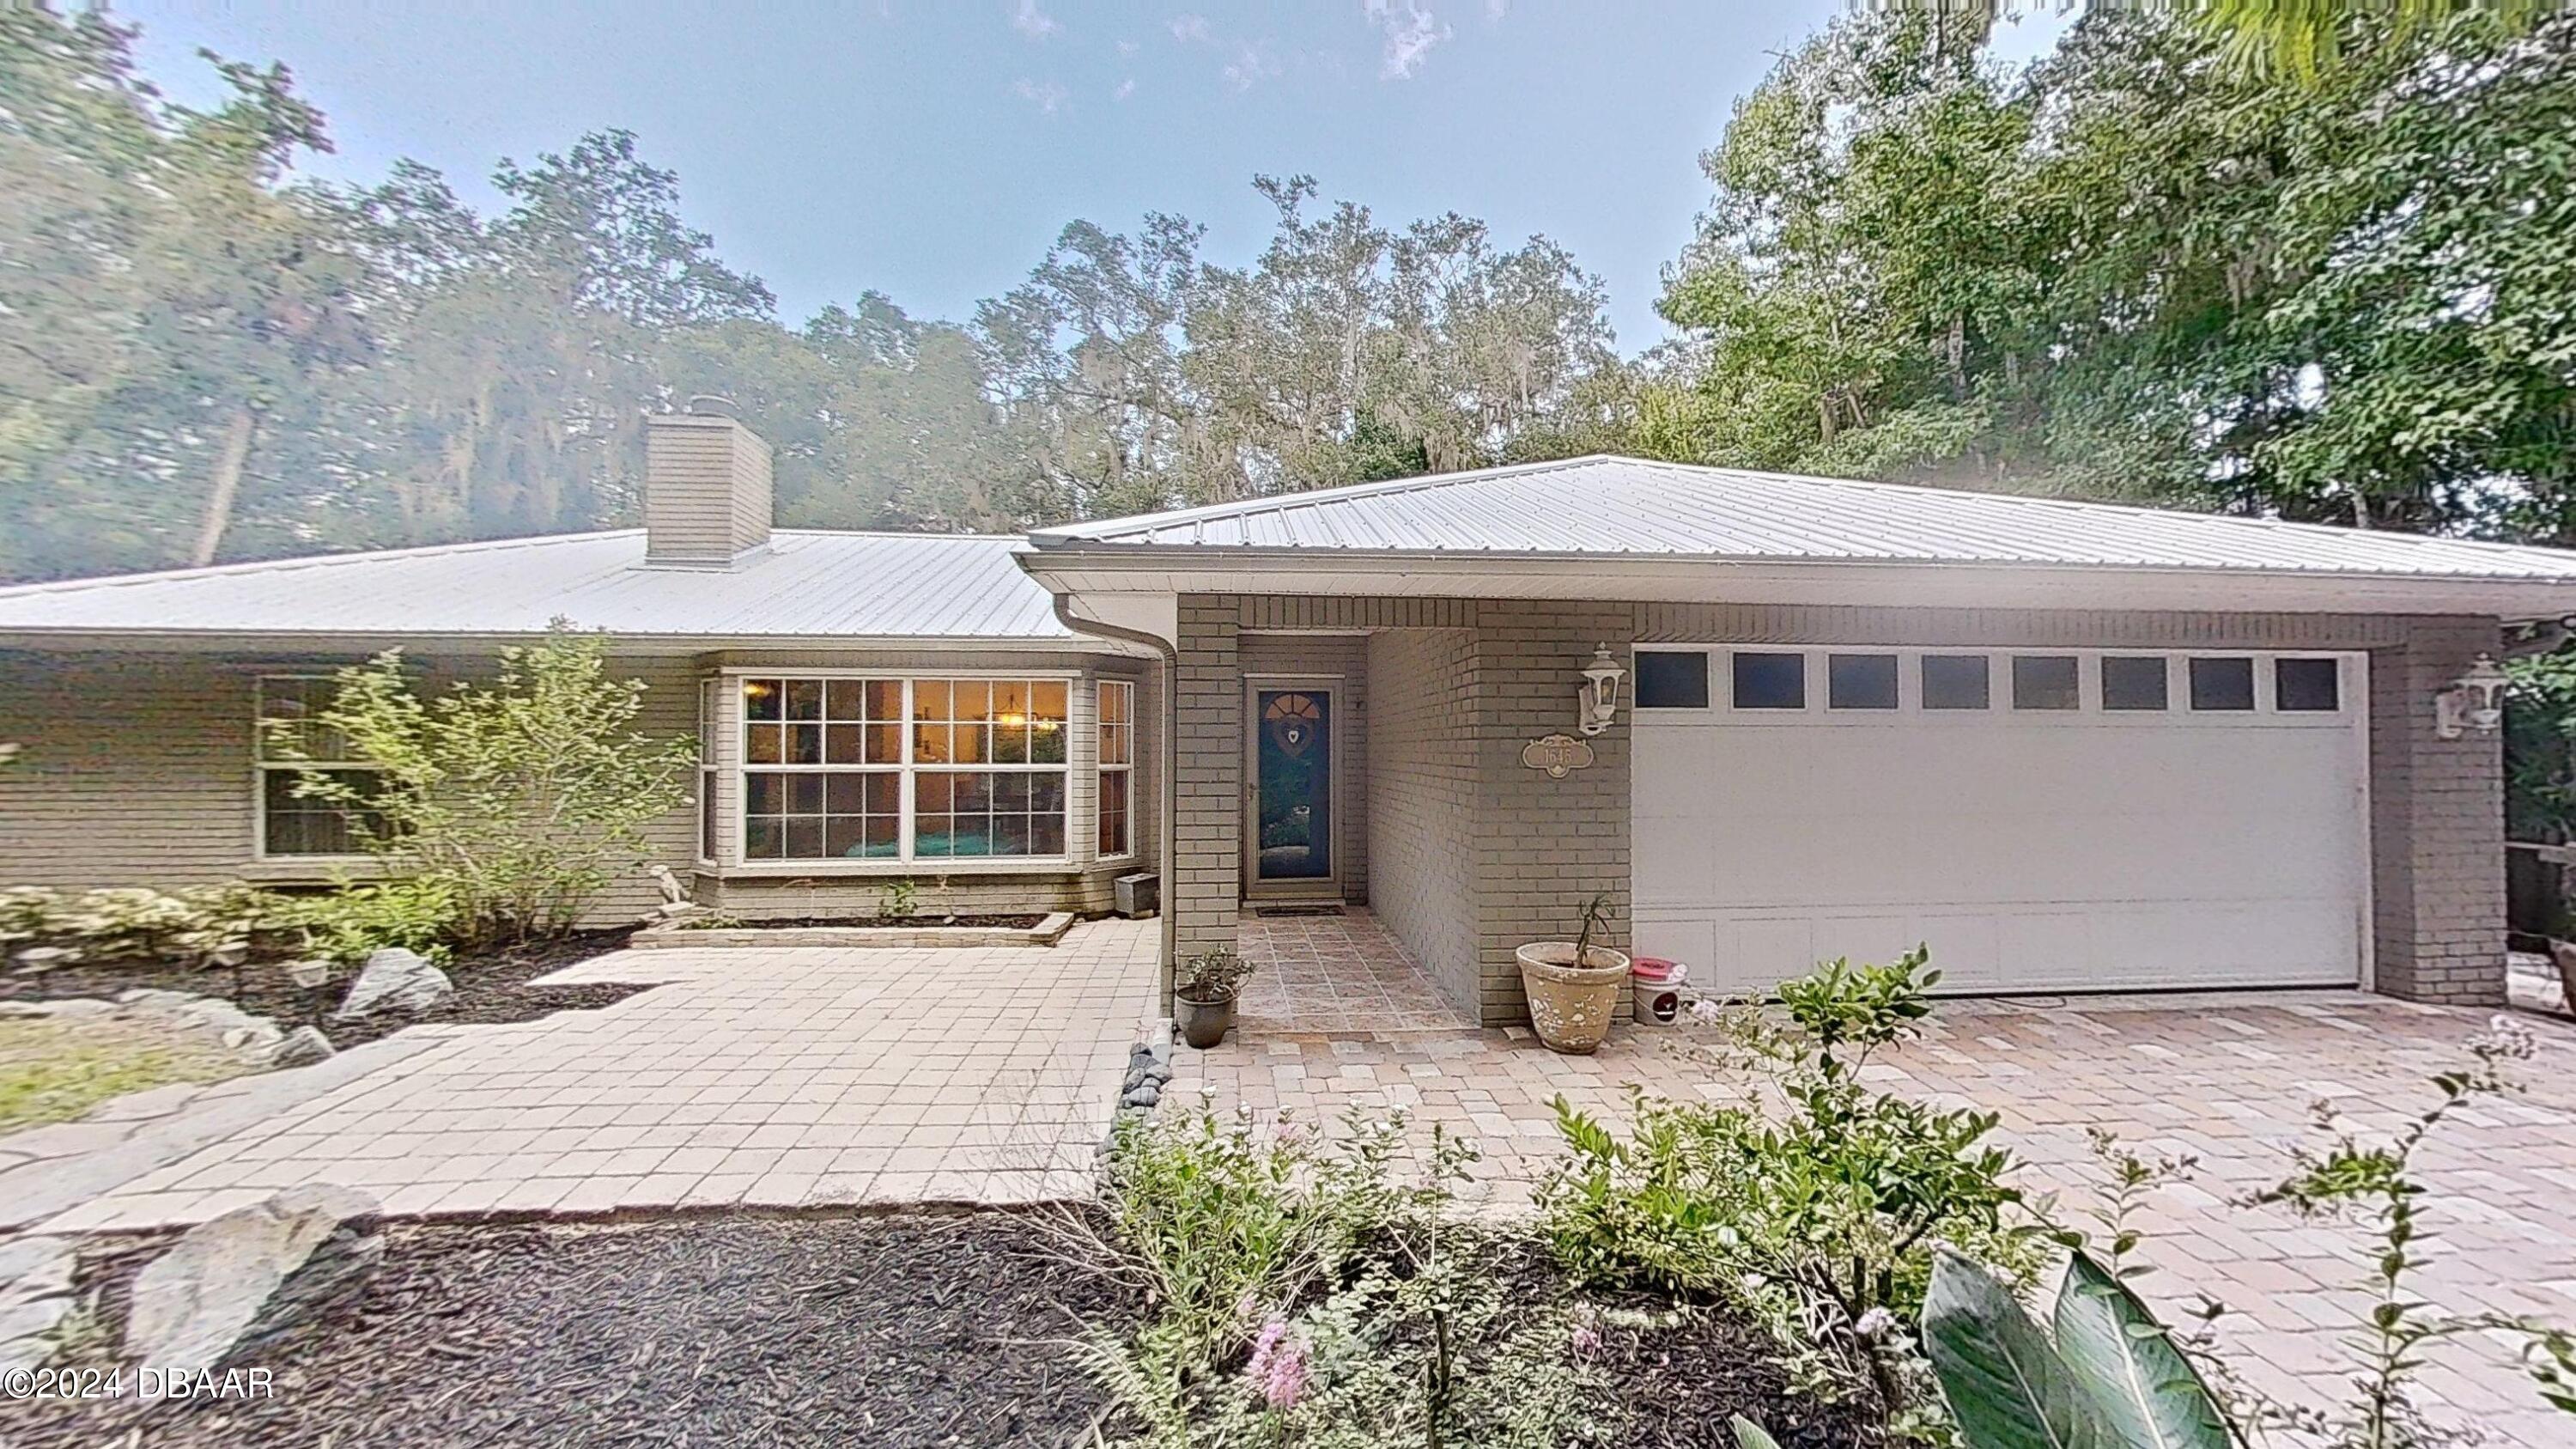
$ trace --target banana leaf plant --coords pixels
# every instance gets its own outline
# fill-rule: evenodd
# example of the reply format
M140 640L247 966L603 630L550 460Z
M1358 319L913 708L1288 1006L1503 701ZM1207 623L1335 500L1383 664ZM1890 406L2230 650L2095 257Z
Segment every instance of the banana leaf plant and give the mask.
M1996 1277L1966 1258L1945 1252L1937 1259L1928 1288L1922 1325L1924 1344L1966 1449L2243 1449L2204 1380L2143 1303L2116 1277L2079 1251L2070 1259L2049 1324L2038 1323ZM1758 1426L1738 1416L1731 1424L1739 1449L1778 1449L1776 1442Z

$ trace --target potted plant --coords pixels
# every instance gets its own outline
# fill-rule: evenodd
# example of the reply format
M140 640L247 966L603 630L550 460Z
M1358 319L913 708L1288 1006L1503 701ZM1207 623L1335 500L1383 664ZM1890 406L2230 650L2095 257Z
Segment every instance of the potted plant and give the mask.
M1199 1050L1219 1045L1233 1024L1236 1003L1242 984L1253 973L1253 964L1231 949L1218 948L1182 958L1175 979L1175 1021L1188 1045Z
M1575 940L1524 944L1515 951L1532 1022L1542 1043L1562 1053L1590 1054L1605 1037L1615 1010L1619 985L1627 978L1631 963L1627 954L1593 942L1606 926L1608 895L1602 892L1585 903Z

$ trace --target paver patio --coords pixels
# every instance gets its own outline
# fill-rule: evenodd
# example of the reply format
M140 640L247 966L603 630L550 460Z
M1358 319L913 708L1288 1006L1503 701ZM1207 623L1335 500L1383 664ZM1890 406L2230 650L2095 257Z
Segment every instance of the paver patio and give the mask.
M2143 1154L2198 1157L2194 1178L2156 1191L2141 1224L2152 1234L2145 1256L2162 1270L2144 1286L2184 1307L2204 1292L2231 1306L2225 1341L2254 1385L2319 1401L2342 1387L2341 1339L2359 1320L2367 1243L2355 1231L2229 1201L2283 1175L2293 1145L2319 1142L2310 1106L2330 1100L2350 1128L2378 1137L2435 1099L2427 1078L2464 1060L2463 1042L2488 1026L2492 1013L2415 1005L2356 992L2317 991L1945 1002L1921 1040L1868 1069L1885 1089L1996 1110L2030 1188L2059 1191L2062 1216L2080 1214L2101 1181L2086 1129L2107 1128ZM1384 1030L1332 1033L1261 1030L1257 1024L1209 1053L1178 1048L1167 1102L1206 1093L1219 1106L1328 1122L1346 1109L1410 1108L1418 1129L1435 1120L1477 1139L1485 1155L1468 1195L1488 1211L1514 1211L1557 1151L1551 1098L1621 1118L1630 1083L1667 1097L1735 1099L1745 1084L1704 1056L1705 1029L1622 1026L1593 1058L1549 1054L1524 1030ZM2531 1314L2576 1323L2576 1235L2566 1230L2576 1175L2576 1024L2517 1011L2542 1042L2540 1056L2520 1069L2529 1091L2457 1114L2420 1156L2432 1261L2415 1285L2445 1309ZM2441 1349L2425 1381L2426 1396L2505 1443L2576 1443L2569 1420L2540 1406L2500 1346L2480 1341ZM1370 921L1358 916L1338 924L1354 950L1396 970L1403 952Z
M374 1192L393 1215L434 1216L502 1211L575 1213L688 1207L1021 1202L1086 1193L1134 1043L1154 1003L1156 924L1110 920L1076 927L1056 948L675 950L617 952L544 979L550 982L661 982L605 1010L564 1012L526 1025L417 1027L391 1040L430 1034L435 1044L217 1139L50 1220L48 1231L193 1223L301 1182L337 1182Z

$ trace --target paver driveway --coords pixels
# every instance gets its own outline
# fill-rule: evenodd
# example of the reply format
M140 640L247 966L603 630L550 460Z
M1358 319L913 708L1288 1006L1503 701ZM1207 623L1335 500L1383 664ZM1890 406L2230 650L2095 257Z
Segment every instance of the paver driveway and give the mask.
M2059 1190L2062 1215L2075 1217L2101 1182L2085 1129L2104 1127L2144 1154L2198 1157L2195 1177L2155 1193L2144 1219L2157 1272L2143 1286L2184 1306L2205 1292L2234 1309L2225 1339L2253 1384L2315 1400L2339 1391L2347 1362L2337 1346L2363 1306L2364 1242L2355 1232L2229 1201L2283 1176L2294 1144L2320 1142L2310 1107L2329 1100L2348 1126L2370 1137L2393 1131L2435 1098L2428 1077L2465 1059L2461 1044L2490 1023L2492 1012L2424 1007L2348 991L1944 1003L1923 1039L1869 1070L1885 1089L1996 1110L2030 1187ZM1549 1102L1554 1095L1617 1118L1632 1083L1667 1097L1737 1099L1744 1086L1694 1047L1695 1030L1622 1027L1594 1058L1554 1056L1522 1030L1252 1032L1209 1053L1178 1049L1167 1102L1207 1091L1219 1105L1328 1121L1348 1107L1402 1107L1478 1139L1485 1155L1470 1193L1491 1210L1512 1211L1558 1150ZM2576 1025L2518 1012L2543 1042L2539 1056L2520 1068L2529 1090L2456 1115L2419 1156L2433 1261L2416 1286L2442 1308L2533 1314L2576 1324ZM2443 1350L2426 1380L2427 1395L2504 1444L2576 1444L2576 1421L2541 1408L2500 1346L2484 1341ZM1362 951L1401 954L1369 921L1348 925Z
M518 1026L435 1026L436 1044L230 1134L51 1220L53 1230L198 1221L296 1183L337 1182L370 1190L395 1214L466 1214L497 1210L575 1212L745 1204L761 1206L1027 1201L1083 1193L1155 990L1155 923L1103 922L1076 927L1056 948L631 950L588 962L547 980L663 983L604 1010L568 1012Z

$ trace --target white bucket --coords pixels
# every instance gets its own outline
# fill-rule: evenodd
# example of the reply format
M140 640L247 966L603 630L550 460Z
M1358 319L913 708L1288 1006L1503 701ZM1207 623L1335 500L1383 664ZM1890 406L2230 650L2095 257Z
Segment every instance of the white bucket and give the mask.
M1672 1024L1679 1018L1682 1005L1681 990L1687 978L1688 966L1675 961L1669 974L1659 979L1651 979L1632 973L1633 1018L1639 1024Z

